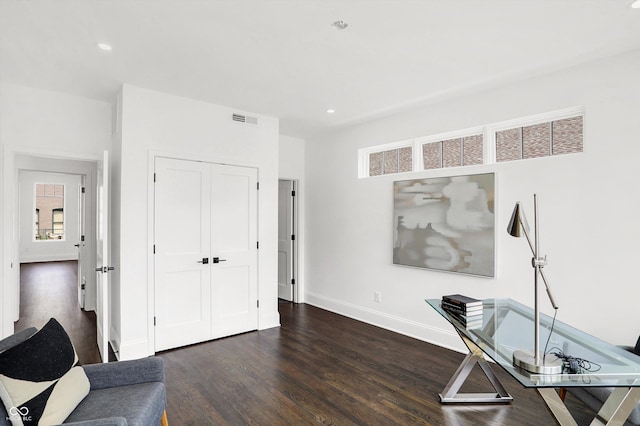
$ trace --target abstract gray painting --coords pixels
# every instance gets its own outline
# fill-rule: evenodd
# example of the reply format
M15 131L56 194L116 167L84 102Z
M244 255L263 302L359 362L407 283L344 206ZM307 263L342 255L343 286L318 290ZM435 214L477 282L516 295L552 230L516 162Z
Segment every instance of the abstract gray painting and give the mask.
M495 217L494 213L495 193L495 173L398 181L394 182L394 237L393 260L394 264L410 266L489 277L495 277Z

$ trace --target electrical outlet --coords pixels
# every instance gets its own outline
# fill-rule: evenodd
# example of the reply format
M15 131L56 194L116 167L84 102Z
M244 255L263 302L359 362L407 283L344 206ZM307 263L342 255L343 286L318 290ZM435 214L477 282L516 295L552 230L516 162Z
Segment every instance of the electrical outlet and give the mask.
M380 303L381 301L381 292L379 291L375 291L374 294L374 301Z

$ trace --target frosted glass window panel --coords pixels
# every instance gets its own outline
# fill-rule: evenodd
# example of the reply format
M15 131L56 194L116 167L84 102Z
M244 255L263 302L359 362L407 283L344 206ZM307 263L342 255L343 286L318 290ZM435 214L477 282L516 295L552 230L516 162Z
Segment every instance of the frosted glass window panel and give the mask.
M442 159L442 167L454 167L462 165L462 140L459 138L455 139L451 139L442 141L442 152L443 150Z
M549 156L551 152L551 127L549 122L522 127L522 158L525 159Z
M483 134L468 136L463 138L463 165L474 165L483 164L484 155L483 142Z
M369 176L377 176L382 175L383 167L383 152L377 152L369 154Z
M424 170L442 168L442 146L441 142L436 142L432 143L427 143L422 146L423 154L423 166Z
M398 149L399 164L398 165L398 172L411 172L413 168L413 151L412 147L404 147Z
M383 152L384 161L383 174L393 174L398 172L398 149L388 150Z
M565 119L554 121L552 125L553 139L553 155L582 152L583 150L583 116L578 116Z
M509 129L496 132L496 161L499 162L505 161L518 160L522 158L521 152L522 144L521 136L522 132L520 126L519 128Z
M360 149L358 153L359 164L358 177L377 176L416 171L479 165L545 157L569 153L583 152L584 124L583 108L575 108L542 114L469 129L397 142ZM485 146L485 136L487 137L492 146ZM361 167L368 159L368 170Z

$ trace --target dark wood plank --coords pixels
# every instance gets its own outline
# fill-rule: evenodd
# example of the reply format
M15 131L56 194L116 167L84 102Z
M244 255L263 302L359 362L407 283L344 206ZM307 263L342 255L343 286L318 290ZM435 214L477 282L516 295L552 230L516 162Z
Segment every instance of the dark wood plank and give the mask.
M161 353L165 363L168 398L168 416L171 424L184 425L222 424L299 425L311 424L356 425L368 424L385 425L410 424L443 425L554 425L555 421L535 390L525 389L496 366L496 374L514 397L514 402L507 405L453 406L440 404L438 396L465 355L303 304L299 305L281 302L280 307L282 327L230 337ZM469 392L486 392L492 388L478 368L471 375L463 390ZM577 401L566 401L581 425L594 416Z

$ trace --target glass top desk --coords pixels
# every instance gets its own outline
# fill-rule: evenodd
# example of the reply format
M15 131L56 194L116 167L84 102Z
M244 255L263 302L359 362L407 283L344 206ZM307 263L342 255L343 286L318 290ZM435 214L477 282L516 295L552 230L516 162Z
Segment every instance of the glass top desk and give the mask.
M470 351L456 372L440 395L441 403L509 403L512 399L492 371L484 356L485 354L526 388L535 388L540 394L552 413L561 425L577 425L564 403L554 388L585 387L615 387L592 424L623 424L640 400L640 357L623 349L605 342L557 320L549 338L553 318L540 313L540 345L542 353L548 338L547 353L559 352L589 361L592 367L589 371L585 368L576 373L546 374L531 373L514 366L512 360L513 352L519 349L533 350L534 336L534 310L511 299L483 299L482 324L468 329L459 320L441 307L439 299L426 299L427 303L452 324L454 328ZM479 365L495 389L496 393L457 393L476 363Z

